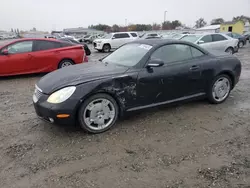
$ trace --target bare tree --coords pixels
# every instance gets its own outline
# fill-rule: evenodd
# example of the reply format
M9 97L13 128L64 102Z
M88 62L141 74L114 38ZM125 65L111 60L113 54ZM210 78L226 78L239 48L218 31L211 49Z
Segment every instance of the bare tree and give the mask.
M195 26L196 28L200 28L205 26L207 23L204 19L205 18L201 18L199 19L194 23L196 23Z

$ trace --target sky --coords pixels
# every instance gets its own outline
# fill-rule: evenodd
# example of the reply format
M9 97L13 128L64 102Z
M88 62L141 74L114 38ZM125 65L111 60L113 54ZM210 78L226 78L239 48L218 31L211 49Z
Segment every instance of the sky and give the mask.
M162 23L164 19L164 11L167 11L166 16L166 20L179 20L188 26L194 26L196 20L202 17L209 23L214 18L222 17L227 21L232 20L232 17L242 15L250 16L250 0L239 0L238 2L234 0L153 0L101 0L30 0L2 0L0 7L0 30L9 30L12 28L19 28L19 30L29 30L34 27L38 30L44 31L59 30L66 28L83 27L87 27L92 24L94 25L99 23L111 25L115 24L122 25L133 23L151 24L154 23Z

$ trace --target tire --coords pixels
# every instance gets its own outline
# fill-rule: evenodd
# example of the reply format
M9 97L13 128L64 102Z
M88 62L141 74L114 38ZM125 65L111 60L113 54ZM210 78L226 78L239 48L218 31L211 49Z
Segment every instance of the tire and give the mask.
M85 131L89 133L96 134L104 132L108 130L114 125L118 118L119 112L119 108L117 103L114 98L107 94L97 94L90 97L82 103L81 107L79 108L78 115L78 121L80 125L81 128ZM102 101L104 104L106 105L102 105Z
M226 53L233 54L234 53L234 49L232 47L228 47L225 51Z
M209 88L207 95L208 97L209 102L213 104L218 104L222 103L227 99L230 94L232 87L232 82L231 78L227 75L226 74L222 74L217 76L216 76L213 81ZM227 84L225 84L219 88L217 87L221 85L219 85L216 87L222 91L221 95L224 94L224 96L219 100L218 101L218 97L214 96L217 95L215 91L217 89L215 88L217 84L221 84L219 82L221 81L222 84L222 80L226 81ZM221 87L225 88L223 89L221 89ZM218 89L217 92L219 93ZM227 88L226 86L227 85ZM224 92L226 93L223 93Z
M104 44L102 51L106 53L109 53L111 49L111 46L108 44Z
M241 40L238 44L238 47L241 48L245 45L244 44Z
M74 65L74 62L72 60L68 59L65 59L61 61L58 66L58 69L69 66Z

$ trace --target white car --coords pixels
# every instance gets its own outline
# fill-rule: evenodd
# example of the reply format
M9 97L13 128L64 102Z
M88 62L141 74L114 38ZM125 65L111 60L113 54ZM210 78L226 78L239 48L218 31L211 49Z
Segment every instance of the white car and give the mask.
M106 35L102 38L97 39L93 41L94 48L99 51L106 52L110 52L111 49L116 49L123 45L124 44L128 42L132 41L136 39L138 39L138 33L136 32L119 32L115 33L111 33Z
M232 54L238 52L238 39L234 39L224 34L220 33L210 33L208 34L190 34L183 37L179 40L183 40L191 42L199 45L204 48L208 50L216 50L226 52Z

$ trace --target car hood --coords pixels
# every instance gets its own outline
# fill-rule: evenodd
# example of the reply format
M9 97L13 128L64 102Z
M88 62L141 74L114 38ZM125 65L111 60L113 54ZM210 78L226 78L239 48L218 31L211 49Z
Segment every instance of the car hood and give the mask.
M129 68L112 64L106 64L99 62L87 62L89 63L80 64L67 67L54 71L48 74L41 78L37 85L42 91L42 92L46 94L50 94L55 91L64 87L71 85L76 85L102 79L108 78L112 76L126 72Z
M101 42L103 43L109 40L111 39L97 39L93 41L99 43L97 42Z

